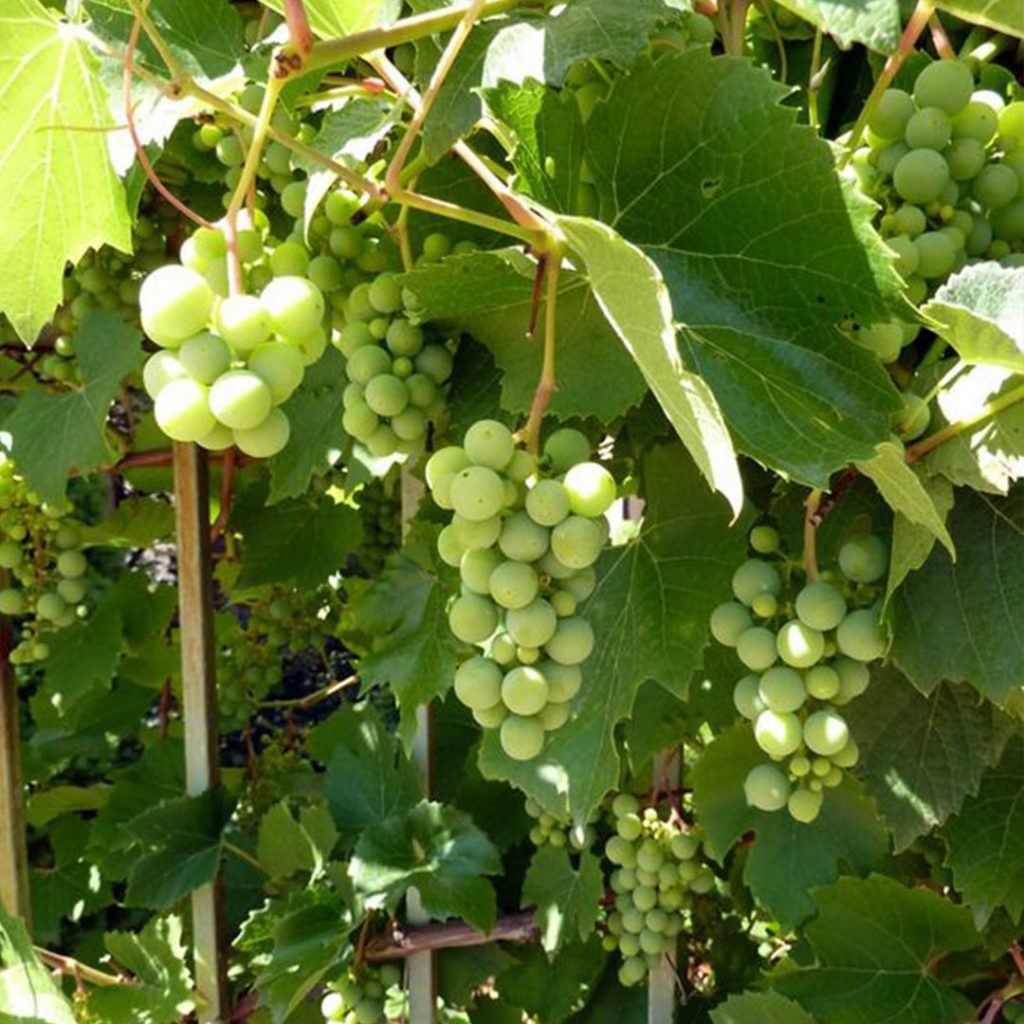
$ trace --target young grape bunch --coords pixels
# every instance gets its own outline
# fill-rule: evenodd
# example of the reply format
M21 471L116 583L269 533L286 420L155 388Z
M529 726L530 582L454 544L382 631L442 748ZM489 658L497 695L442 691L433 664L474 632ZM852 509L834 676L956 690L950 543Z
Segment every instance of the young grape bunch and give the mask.
M402 971L397 965L384 964L377 968L363 966L358 973L351 968L343 975L327 984L327 992L321 1000L320 1011L325 1021L331 1024L381 1024L393 1018L385 1012L387 1002L393 991L402 985Z
M363 529L363 541L359 549L359 561L362 568L372 575L379 572L388 556L400 548L402 539L400 482L396 473L390 472L386 477L376 478L358 490L356 497Z
M701 858L701 837L698 831L686 831L676 815L664 820L655 807L642 808L639 800L631 794L621 793L611 803L615 831L605 844L605 857L614 865L609 884L615 895L614 910L606 917L604 945L609 952L618 949L623 959L618 974L619 982L626 986L639 985L663 955L672 953L677 935L686 928L693 895L710 892L714 885L714 874Z
M887 649L880 622L881 587L888 567L888 551L882 539L869 533L849 539L840 549L837 570L814 581L802 581L799 568L781 557L778 533L770 526L754 527L749 542L756 554L737 569L731 582L735 599L718 606L711 615L710 629L717 642L734 649L748 672L735 685L733 697L738 712L751 722L756 743L771 760L753 767L743 784L748 804L769 813L785 808L796 821L811 823L821 811L826 790L840 785L844 771L859 762L859 749L839 708L864 693L870 681L869 663L881 658Z
M482 652L462 662L455 675L454 691L484 729L499 729L500 746L511 759L526 761L537 757L545 747L546 735L566 723L583 680L582 666L595 646L594 630L578 609L596 587L595 563L608 541L609 529L605 514L618 496L615 480L601 464L590 461L591 447L585 436L572 429L557 430L546 440L543 461L517 446L510 430L497 421L480 420L468 429L462 446L443 447L426 462L426 480L436 504L454 515L438 536L438 550L443 561L460 570L462 590L447 609L450 629L461 642L479 647Z
M6 574L7 581L0 591L0 614L17 620L18 641L9 654L9 661L15 665L44 661L51 653L46 635L83 619L88 614L85 602L89 589L87 581L88 562L82 548L81 526L73 520L71 502L55 507L43 502L30 490L10 459L0 459L0 571Z
M591 823L581 827L572 825L568 820L561 820L549 814L535 801L528 798L525 803L525 811L535 822L529 833L529 840L536 848L548 844L556 848L568 848L575 851L581 851L592 846L597 836Z

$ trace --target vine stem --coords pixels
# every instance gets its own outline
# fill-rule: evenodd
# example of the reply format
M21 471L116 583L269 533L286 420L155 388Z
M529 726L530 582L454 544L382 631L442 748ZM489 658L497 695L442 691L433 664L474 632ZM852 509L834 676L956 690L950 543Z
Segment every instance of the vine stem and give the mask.
M929 28L931 37L937 53L942 59L956 59L957 54L941 21L937 11L929 18Z
M807 91L808 97L808 114L810 126L816 129L820 129L821 125L818 100L823 72L821 65L821 57L823 38L823 31L819 27L815 32L813 44Z
M108 974L74 959L38 946L33 946L33 950L42 962L59 971L73 974L77 979L81 979L101 987L110 987L125 986L133 984L132 980L121 976Z
M1000 398L988 403L974 416L952 423L908 448L906 452L906 463L912 464L950 439L974 427L1013 405L1024 400L1024 385L1020 385Z
M225 850L240 858L256 870L265 876L270 877L270 872L253 856L246 851L227 840L222 837L221 845Z
M211 528L211 543L219 537L226 527L230 515L233 492L234 469L238 452L234 446L227 450L224 458L220 497L220 505L217 517Z
M862 110L850 133L846 150L838 165L843 168L849 161L859 144L869 120L873 114L883 94L887 90L906 57L913 51L921 34L927 26L935 10L933 0L919 0L902 34L897 51L888 58L872 89Z
M308 54L312 49L314 42L303 0L283 0L284 12L289 31L291 42L295 49L302 54Z
M407 957L420 952L456 948L468 948L502 941L524 943L536 942L540 936L540 930L534 919L533 910L500 917L488 933L481 932L462 922L449 922L399 930L370 940L364 949L367 963Z
M309 708L321 703L345 689L357 684L360 678L356 675L352 675L340 680L335 680L326 686L310 694L301 697L282 700L262 702L257 706L261 709Z
M966 369L967 365L961 360L957 360L955 364L948 370L923 399L924 403L928 405L948 386Z
M816 550L816 532L821 520L818 514L823 495L821 489L812 489L805 503L804 544L804 557L806 577L809 583L817 582L819 575Z
M557 323L557 297L562 258L561 251L548 254L546 277L545 327L542 372L533 398L527 423L522 434L522 439L529 451L535 453L539 450L540 431L545 411L557 388L555 369L555 358Z

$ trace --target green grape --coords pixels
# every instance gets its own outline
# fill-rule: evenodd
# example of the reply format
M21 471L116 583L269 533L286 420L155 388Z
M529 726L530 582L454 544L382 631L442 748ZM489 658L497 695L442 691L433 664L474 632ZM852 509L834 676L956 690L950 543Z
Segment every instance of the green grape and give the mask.
M525 504L526 510L531 519L542 526L549 527L556 526L566 518L570 511L570 500L565 488L558 480L540 480L527 493Z
M171 381L161 388L155 400L154 413L157 424L163 432L174 440L184 442L196 441L214 428L216 421L209 404L209 391L204 387L188 377Z
M14 541L8 540L0 543L0 568L11 569L15 568L21 564L23 557L22 547Z
M578 665L561 664L553 661L545 661L538 664L537 668L546 678L549 688L549 699L555 703L565 703L572 700L579 691L582 685L582 671Z
M591 449L590 442L582 433L570 428L562 428L550 434L543 447L543 454L554 474L563 474L575 465L587 461L590 457Z
M163 347L176 348L186 339L200 332L207 325L213 306L213 293L205 279L193 270L179 265L169 265L159 268L148 275L142 285L139 296L140 313L144 330L151 339Z
M489 549L495 544L501 529L501 520L499 516L494 516L487 520L473 521L455 514L452 522L456 535L464 547L469 550L476 550Z
M478 595L470 594L457 598L449 610L448 616L449 626L453 634L461 641L472 644L482 643L494 632L498 624L497 610L491 601Z
M929 149L941 151L948 145L952 137L952 124L948 115L942 110L936 107L926 107L914 113L907 124L905 132L905 141L911 149Z
M494 601L502 607L508 609L524 608L537 597L540 584L535 570L529 564L513 561L506 561L492 571L489 580L489 592Z
M45 592L39 596L36 602L36 614L41 618L53 621L59 620L64 614L67 609L66 601L56 592Z
M504 470L505 474L512 480L518 483L524 483L537 472L537 457L532 453L518 448L509 463Z
M567 471L564 477L564 487L569 499L571 511L580 516L595 517L604 515L614 502L617 496L617 486L611 474L600 464L592 462L584 462L575 465Z
M301 338L312 334L319 328L324 315L325 304L321 292L309 281L299 276L283 276L273 280L261 292L260 301L267 312L274 330L284 336L291 338Z
M854 336L856 343L874 353L880 361L887 364L896 360L899 356L903 343L903 331L900 323L892 322L884 324L876 324L861 328Z
M868 129L879 137L885 139L897 139L902 138L908 122L916 110L912 97L903 90L890 88L883 93L868 121Z
M762 627L753 627L743 632L738 639L736 646L737 655L742 663L750 670L756 672L762 672L774 665L778 657L775 634Z
M466 433L463 446L467 456L474 465L483 466L496 471L502 470L510 462L515 450L515 445L511 431L497 420L481 420L473 424Z
M505 492L501 478L492 470L482 466L469 466L456 474L450 488L450 499L455 512L463 518L475 521L490 519L498 514L504 506Z
M844 704L863 693L867 688L870 682L870 672L866 665L853 659L840 657L836 660L833 666L840 680L840 692L832 701L837 704Z
M803 727L803 738L809 749L825 758L835 755L845 747L849 739L849 730L844 718L832 711L824 710L815 712L808 717Z
M549 698L549 689L547 681L542 672L531 666L519 666L506 673L501 683L500 694L502 702L513 714L526 717L533 716L542 710Z
M1024 196L991 212L991 230L1002 242L1018 242L1024 239ZM1024 172L1020 178L1024 182ZM1020 152L1024 157L1024 149Z
M302 382L304 374L304 370L302 358L294 346L286 342L272 341L258 346L247 359L247 368L258 376L268 385L274 405L279 405L290 397Z
M404 410L408 404L409 394L405 383L397 377L390 374L380 374L367 382L365 388L365 402L377 415L389 417L396 416Z
M461 702L472 710L487 710L498 704L502 697L502 673L497 663L490 659L480 656L474 656L460 665L455 675L454 686L456 695Z
M893 173L893 183L898 194L909 203L926 204L938 199L950 181L950 174L948 165L941 154L931 149L916 149L903 156L896 166Z
M815 699L824 700L830 700L840 692L841 682L839 675L833 667L826 665L815 665L805 675L804 680L808 694Z
M209 385L231 367L231 352L224 340L209 332L203 332L182 343L175 356L187 375L200 384ZM171 353L157 353L153 358L160 355L167 356Z
M919 258L918 249L913 245L913 240L905 236L900 235L886 238L886 245L895 256L895 267L898 273L905 279L913 275L918 266Z
M218 333L236 352L247 353L269 337L271 328L270 318L260 299L250 295L235 295L221 301L217 309L215 320Z
M424 343L424 332L420 327L405 319L398 318L391 322L386 331L386 341L387 347L392 354L396 356L414 357L422 350Z
M499 547L504 555L511 560L527 562L537 561L548 551L549 541L549 531L531 520L526 512L516 512L504 521L498 541ZM543 571L549 572L547 564L540 567Z
M597 579L595 570L591 567L571 574L566 578L564 585L576 599L578 603L586 600L595 591Z
M398 312L402 307L402 291L400 281L396 275L389 273L384 273L377 276L369 285L368 298L370 303L376 311L385 314L392 314Z
M987 103L972 99L965 108L953 118L953 139L971 139L985 147L992 141L996 133L998 120L998 111Z
M25 613L27 606L22 592L16 589L9 588L0 591L0 614L8 616L19 616Z
M233 429L234 442L243 453L256 458L270 458L282 451L287 446L290 436L290 423L286 414L277 408L273 408L262 422L253 427L245 429Z
M817 582L806 585L798 594L795 603L795 610L800 620L813 630L828 631L837 627L848 611L844 596L830 583Z
M605 536L602 530L593 520L576 515L570 515L552 530L550 539L551 549L556 558L564 565L572 569L583 569L592 565L598 558L605 542Z
M812 823L819 815L823 801L822 793L810 789L799 787L792 792L787 803L789 813L796 821L806 824Z
M438 389L436 383L426 375L418 373L414 373L404 380L409 391L410 403L420 409L429 409L434 406L438 399Z
M453 360L448 350L438 344L427 345L415 355L414 364L417 370L431 378L438 384L442 384L450 377L453 367Z
M978 174L973 186L974 197L987 209L994 210L1007 205L1016 197L1021 188L1021 182L1012 168L1004 164L990 163Z
M533 759L541 753L545 740L544 727L538 719L521 717L513 714L504 719L500 727L499 740L503 750L512 760L524 761Z
M146 392L155 400L164 387L172 381L188 377L188 372L175 353L166 350L162 350L155 353L148 358L143 368L143 381Z
M227 427L219 423L215 423L212 429L197 439L196 443L208 451L222 451L234 446L234 433Z
M351 404L345 411L342 418L342 425L347 434L359 440L365 442L376 430L380 424L377 415L361 400Z
M949 166L951 178L957 182L965 181L976 177L985 166L987 157L984 145L975 139L969 138L954 139L945 151L944 155Z
M765 710L759 714L754 724L755 739L763 751L773 757L782 758L794 753L800 746L802 739L802 728L800 720L795 714L789 713L780 714L770 710Z
M749 535L749 544L757 553L766 555L775 553L779 550L780 538L777 530L767 525L759 525L752 528Z
M248 370L230 370L218 378L209 389L209 409L219 422L235 430L249 430L261 424L270 413L273 403L270 389L260 376Z
M758 693L761 702L769 709L778 713L795 712L803 706L807 696L807 692L803 678L792 669L784 666L776 666L767 670L760 679Z
M571 714L571 706L567 703L561 703L549 702L537 715L538 720L546 732L554 731L562 727L568 720Z
M452 507L450 501L450 487L457 474L470 465L469 460L462 448L457 446L448 446L437 451L428 459L425 469L425 479L436 503L441 507L450 511Z
M854 739L851 737L841 750L831 756L831 760L833 765L840 768L852 768L858 763L860 754L858 745Z
M931 414L930 406L922 397L905 391L902 395L903 409L898 425L901 436L908 441L912 441L924 434L930 424Z
M62 576L68 578L80 577L86 572L88 565L85 555L81 551L73 550L67 550L58 555L56 562L57 572Z
M789 665L799 668L808 668L818 662L824 654L825 640L821 632L808 626L803 621L791 620L780 628L777 638L777 646L780 657Z
M757 595L764 593L776 595L781 591L781 579L775 567L769 563L758 559L749 559L738 568L732 578L733 593L742 604L749 606Z
M747 803L751 806L763 811L770 812L778 811L786 806L791 790L790 782L779 769L769 764L763 764L753 767L744 780L744 791Z
M321 293L333 293L342 286L342 272L340 264L332 256L322 255L311 259L305 271L306 276Z
M913 240L918 252L917 275L923 278L930 279L944 277L952 271L956 263L956 246L950 236L942 231L927 231Z
M558 623L557 616L549 602L541 598L537 598L523 608L509 610L505 618L506 629L513 640L520 646L540 648L546 644L555 633Z
M998 115L998 141L1001 148L1007 153L1012 153L1024 147L1024 101L1014 101L1001 110Z
M955 115L964 109L970 101L974 86L974 77L968 65L956 60L939 60L925 67L918 75L914 84L913 97L918 107L937 107L949 115Z
M869 662L880 658L885 652L886 643L882 633L877 613L870 609L863 609L849 613L838 628L836 634L836 641L840 651L856 661Z
M550 658L562 665L578 665L587 659L592 652L595 641L593 630L589 623L582 617L570 617L559 622L554 634L546 644L545 649Z
M495 569L501 564L501 559L492 549L466 551L460 563L460 575L463 585L475 593L487 596L490 592L490 578Z
M298 242L283 242L276 247L270 257L270 267L274 277L293 276L302 276L306 273L310 263L310 254L304 245Z
M452 250L452 243L449 237L443 233L435 232L425 237L422 244L422 254L429 261L437 261L448 255Z
M909 204L904 204L897 209L893 215L893 226L897 232L912 238L922 233L927 227L927 218L925 214L919 207Z
M759 689L760 679L757 674L750 674L740 679L735 685L733 692L733 702L738 712L745 718L752 721L764 710L765 706L760 697Z
M838 559L840 568L844 575L855 582L864 583L874 583L883 577L888 566L888 551L883 541L875 535L864 535L846 542L840 550Z
M748 609L734 600L719 605L713 611L710 618L710 630L715 639L721 644L728 647L735 647L741 634L754 624Z
M391 426L398 438L402 441L410 442L417 441L426 434L427 422L425 415L419 410L414 408L406 408L403 412L391 418Z

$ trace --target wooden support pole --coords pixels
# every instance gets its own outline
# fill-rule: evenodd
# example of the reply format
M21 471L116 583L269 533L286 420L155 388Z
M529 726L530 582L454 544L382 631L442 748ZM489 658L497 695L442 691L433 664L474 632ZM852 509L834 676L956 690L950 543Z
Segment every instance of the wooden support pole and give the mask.
M5 618L0 620L0 898L6 911L22 919L26 926L31 929L31 907L28 871L20 742L20 716L15 674L8 658L13 645L11 623ZM0 586L6 586L7 574L5 570L0 575Z
M195 445L175 443L173 460L177 533L177 557L182 670L182 694L186 755L186 789L194 797L219 784L219 768L214 637L211 580L209 483L206 454ZM192 896L195 972L200 1024L223 1024L231 1010L225 958L223 897L220 878L196 890Z

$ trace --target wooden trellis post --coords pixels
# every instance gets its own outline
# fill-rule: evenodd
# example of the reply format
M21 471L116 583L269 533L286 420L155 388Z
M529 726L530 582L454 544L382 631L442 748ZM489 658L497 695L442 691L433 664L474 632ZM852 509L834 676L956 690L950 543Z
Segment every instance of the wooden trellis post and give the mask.
M183 700L186 758L186 786L188 794L196 797L219 783L219 768L214 637L211 580L209 488L207 456L196 445L175 443L173 456ZM230 1011L224 940L224 914L220 878L194 891L192 897L195 973L195 984L200 1003L198 1011L201 1024L223 1024Z
M31 927L31 907L27 859L24 796L21 767L19 704L13 668L7 659L13 643L10 623L4 618L0 622L0 898L7 912L22 919L27 927Z

